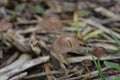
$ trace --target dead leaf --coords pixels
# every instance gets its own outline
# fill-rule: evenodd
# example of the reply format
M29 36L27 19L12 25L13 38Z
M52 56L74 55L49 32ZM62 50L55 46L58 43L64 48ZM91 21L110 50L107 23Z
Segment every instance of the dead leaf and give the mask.
M61 31L63 27L62 23L58 17L54 16L50 17L47 17L43 18L43 19L40 24L39 24L43 31L48 32L60 32Z
M77 38L78 37L76 37L73 35L63 35L61 36L54 41L53 44L53 50L57 53L65 53L77 51L79 47L79 42Z
M12 27L13 26L12 23L3 21L0 23L0 32L2 32L6 31Z

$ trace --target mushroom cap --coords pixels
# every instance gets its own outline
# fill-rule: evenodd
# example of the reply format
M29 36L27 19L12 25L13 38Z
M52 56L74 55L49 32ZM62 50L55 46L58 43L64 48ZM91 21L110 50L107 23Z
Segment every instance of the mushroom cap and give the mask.
M77 38L78 37L76 37L73 35L63 35L59 37L53 42L53 46L51 47L53 47L53 51L55 51L57 53L62 53L65 54L63 53L73 52L77 52L78 49L80 45L79 46L79 42Z
M80 63L84 66L88 66L86 67L91 66L93 65L93 64L91 60L87 59L84 60Z
M98 47L93 50L93 55L98 58L102 57L107 51L106 50L104 47Z
M43 19L40 24L42 30L45 32L51 33L52 32L58 32L62 31L63 26L61 21L60 20L57 16L50 16L52 17L47 17L43 18Z

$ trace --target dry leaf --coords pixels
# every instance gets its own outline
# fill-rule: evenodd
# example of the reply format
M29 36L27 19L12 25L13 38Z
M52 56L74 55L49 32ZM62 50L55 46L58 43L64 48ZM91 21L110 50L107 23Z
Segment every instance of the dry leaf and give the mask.
M57 53L65 53L77 51L79 47L79 42L77 38L78 37L76 37L73 35L63 35L61 36L54 41L53 46L53 50Z
M40 26L41 27L43 31L48 32L60 32L61 31L63 27L62 23L58 17L54 16L50 17L46 17L41 21Z
M12 27L13 26L12 23L8 22L4 22L3 20L0 24L0 32L2 32L6 31Z

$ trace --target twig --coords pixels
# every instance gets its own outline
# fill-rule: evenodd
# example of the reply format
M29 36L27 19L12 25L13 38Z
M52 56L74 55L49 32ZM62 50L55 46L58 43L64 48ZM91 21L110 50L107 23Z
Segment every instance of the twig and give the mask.
M95 22L90 19L85 19L87 20L83 19L80 19L82 20L89 24L90 25L91 25L99 29L100 29L105 32L109 34L111 30L100 24ZM113 34L120 39L120 35L117 33L113 31L112 32Z
M112 50L118 50L119 46L118 48L117 46L106 43L98 42L100 43L92 43L88 44L92 47L94 46L94 47L98 46L102 46L107 49Z
M89 39L88 42L91 43L107 43L112 44L116 44L116 42L111 40L103 40L93 39Z
M87 35L92 29L89 25L82 33L82 35Z
M93 60L91 56L89 55L87 56L75 57L68 58L68 62L71 63L75 63L80 62L86 59L88 59ZM115 55L117 56L113 55L111 56L104 56L99 60L109 60L120 59L120 55ZM96 59L96 58L95 57L95 59Z
M107 24L120 21L120 19L100 19L93 17L91 19L96 22L100 24Z
M26 77L24 78L26 79L30 78L43 76L48 75L60 74L64 74L66 72L62 70L63 71L59 70L57 71L44 72L33 74L29 75ZM76 72L76 70L68 70L68 72Z
M45 63L44 65L45 69L45 72L49 73L51 71L49 65L49 63ZM47 80L52 80L51 75L47 75Z
M1 76L0 75L0 80L7 80L14 75L23 71L37 65L45 62L49 60L49 56L44 56L46 57L40 57L36 59L31 60L17 66L13 69L7 73Z
M106 16L110 18L116 19L120 19L120 16L109 11L102 7L98 7L100 8L95 8L95 11L98 12L99 12Z
M24 78L26 79L30 78L43 76L48 75L57 74L61 74L66 72L60 71L50 71L49 73L45 72L38 73L30 75L29 75L26 77Z
M21 73L9 79L10 80L20 80L24 78L27 74L27 72L23 72L25 73Z
M80 79L80 80L85 77L89 75L90 74L89 73L85 74L84 75L72 78L65 79L68 80L73 80ZM91 74L90 78L93 78L98 76L98 71L94 71L90 73ZM105 67L101 69L103 70L101 71L104 71L110 68Z
M20 21L14 23L17 25L22 24L35 24L41 22L38 20L34 20L26 21L28 20L24 20Z
M2 73L10 70L21 64L22 64L27 61L31 59L31 56L27 54L22 54L18 59L11 64L7 66L0 69L0 75Z
M0 68L11 63L18 57L19 53L17 52L15 52L9 59L2 64L1 63Z
M65 76L58 79L59 80L61 80L66 79L75 75L80 74L79 76L81 76L82 72L83 74L84 69L82 67L81 70L79 70L76 72Z

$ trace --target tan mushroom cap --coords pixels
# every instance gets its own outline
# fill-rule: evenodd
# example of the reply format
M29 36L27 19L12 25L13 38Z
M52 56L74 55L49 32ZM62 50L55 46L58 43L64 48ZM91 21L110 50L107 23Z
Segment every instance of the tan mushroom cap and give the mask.
M57 53L62 53L62 54L70 52L77 52L78 49L80 45L79 46L79 42L76 36L72 35L63 35L59 37L53 42L53 46L52 46L54 51Z
M50 16L52 17L47 17L43 18L43 19L40 24L41 28L44 32L60 32L61 31L63 27L62 23L58 17L56 16Z

